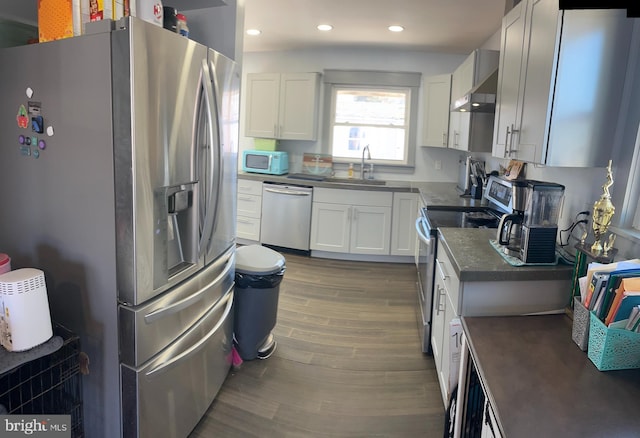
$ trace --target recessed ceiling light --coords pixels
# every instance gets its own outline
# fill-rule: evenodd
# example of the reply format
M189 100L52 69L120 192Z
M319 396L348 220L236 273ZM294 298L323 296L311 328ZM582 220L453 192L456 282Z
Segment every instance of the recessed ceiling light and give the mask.
M397 25L392 25L388 27L388 30L394 32L402 32L404 29L404 27Z
M474 103L470 104L474 107L479 107L480 105L480 104L476 102L477 103Z
M247 34L252 36L256 36L261 34L261 31L257 29L248 29L246 32Z
M321 24L317 26L317 29L321 31L329 31L333 29L333 26L328 24Z

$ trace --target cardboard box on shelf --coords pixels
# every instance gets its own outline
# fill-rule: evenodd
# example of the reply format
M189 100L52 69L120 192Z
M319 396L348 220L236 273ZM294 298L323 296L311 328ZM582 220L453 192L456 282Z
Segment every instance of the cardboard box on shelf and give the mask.
M84 26L86 22L108 19L116 20L130 15L130 0L38 0L38 20L39 42L45 42L82 35L84 31Z
M85 23L88 21L97 21L107 19L117 20L124 17L131 15L130 0L81 0L82 2L81 6L83 18L81 22Z

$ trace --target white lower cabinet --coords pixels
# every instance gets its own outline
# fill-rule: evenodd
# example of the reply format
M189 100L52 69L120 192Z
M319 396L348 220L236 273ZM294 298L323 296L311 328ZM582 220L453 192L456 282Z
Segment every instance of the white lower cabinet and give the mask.
M390 253L394 256L415 256L416 244L415 214L418 208L418 193L394 192L393 197L392 226L391 235L391 248Z
M445 313L447 304L446 289L443 284L442 279L436 274L434 285L433 308L431 332L431 340L432 350L440 385L442 397L446 407L449 396L446 390L444 383L443 363L445 327L446 322Z
M261 209L262 209L262 181L245 180L239 179L237 193L237 238L256 242L260 242Z
M452 321L457 321L458 316L457 309L457 296L460 285L449 259L443 249L439 247L436 258L436 270L434 282L434 302L432 320L432 348L444 404L446 407L456 383L458 364L451 361L452 354L458 356L459 348L459 330L452 330ZM451 349L452 344L455 350Z
M371 254L388 255L390 247L391 206L380 207L376 206L365 206L355 205L351 207L352 211L350 246L350 253L357 254Z
M317 188L314 192L314 200L312 210L311 235L310 246L311 250L356 254L379 255L389 255L390 249L392 206L392 192L380 192L349 190Z
M318 202L313 202L312 209L312 217L310 247L313 250L320 250L333 252L348 253L350 249L350 229L351 207L347 205Z

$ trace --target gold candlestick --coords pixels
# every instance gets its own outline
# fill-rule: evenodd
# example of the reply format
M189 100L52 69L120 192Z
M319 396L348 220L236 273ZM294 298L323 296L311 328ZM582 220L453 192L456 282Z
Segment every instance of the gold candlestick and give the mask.
M612 205L609 189L613 185L612 170L612 161L609 160L607 171L607 180L603 186L603 193L598 201L594 202L592 225L594 231L595 241L590 249L596 254L600 254L603 249L601 239L606 232L610 224L616 208ZM606 250L610 250L609 246Z

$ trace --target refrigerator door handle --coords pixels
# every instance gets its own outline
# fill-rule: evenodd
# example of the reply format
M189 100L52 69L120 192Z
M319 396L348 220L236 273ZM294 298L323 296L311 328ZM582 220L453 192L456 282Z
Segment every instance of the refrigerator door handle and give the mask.
M169 360L162 363L145 373L145 377L152 378L161 373L168 370L177 365L182 361L187 359L205 346L210 338L215 335L227 318L232 309L233 301L233 292L228 292L223 300L227 301L225 310L223 315L211 331L204 336L195 344L185 351L172 358Z
M205 254L207 249L206 244L210 237L213 231L218 199L218 185L215 185L215 178L214 173L219 173L218 165L219 158L218 145L219 131L217 123L217 108L215 102L215 97L212 84L212 76L206 58L202 62L202 82L206 106L205 111L208 123L207 135L208 156L207 156L210 168L210 172L206 172L207 180L205 181L207 197L205 203L205 214L199 246L201 256ZM214 137L214 129L216 133Z
M234 266L235 255L230 258L223 271L213 280L193 294L173 304L153 311L144 316L144 319L147 324L150 324L169 315L180 312L202 298L208 290L223 279Z
M213 107L214 113L215 131L217 143L215 148L212 149L215 169L217 169L216 174L212 173L212 182L215 188L215 199L213 203L213 221L211 229L213 233L216 229L218 216L218 208L223 177L224 167L222 164L222 151L223 145L220 125L221 109L219 105L221 93L218 89L219 83L213 79L219 77L216 73L216 66L213 62L209 62L209 70L207 70L211 75L211 86ZM207 247L207 252L210 250Z

